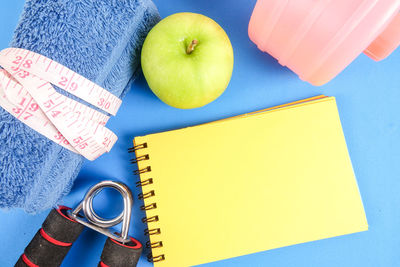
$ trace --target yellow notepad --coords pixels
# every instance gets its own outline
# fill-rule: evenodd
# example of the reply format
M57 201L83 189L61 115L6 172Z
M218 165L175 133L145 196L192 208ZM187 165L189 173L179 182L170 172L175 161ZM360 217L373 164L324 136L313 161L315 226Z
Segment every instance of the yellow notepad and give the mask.
M156 266L190 266L300 243L367 230L367 222L342 130L334 97L319 96L289 104L207 124L134 138L134 143L142 187L152 251Z

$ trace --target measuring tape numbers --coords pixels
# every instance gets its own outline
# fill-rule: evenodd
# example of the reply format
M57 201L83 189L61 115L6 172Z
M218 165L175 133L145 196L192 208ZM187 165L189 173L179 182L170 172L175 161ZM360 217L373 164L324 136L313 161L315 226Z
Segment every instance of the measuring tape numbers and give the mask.
M109 152L117 140L117 136L104 126L110 117L88 106L57 92L51 84L55 85L60 88L111 115L115 115L121 104L121 100L106 90L80 75L60 64L46 57L28 50L17 48L8 48L0 51L0 66L5 69L0 69L0 106L16 118L44 136L62 146L92 161L104 153Z

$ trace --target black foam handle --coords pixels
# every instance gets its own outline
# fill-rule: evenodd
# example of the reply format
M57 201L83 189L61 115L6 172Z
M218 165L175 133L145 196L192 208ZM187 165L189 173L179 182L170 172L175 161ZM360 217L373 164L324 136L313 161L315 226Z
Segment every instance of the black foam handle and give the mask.
M33 267L37 266L44 267L53 267L60 266L75 240L77 239L84 228L83 225L68 217L65 212L70 208L64 207L60 207L57 209L52 209L42 225L42 228L36 233L34 237L25 249L23 253L15 265L15 267L27 267L25 266Z
M143 249L142 244L134 238L130 238L131 240L130 242L123 244L111 238L107 238L101 256L101 261L99 262L98 267L136 267Z

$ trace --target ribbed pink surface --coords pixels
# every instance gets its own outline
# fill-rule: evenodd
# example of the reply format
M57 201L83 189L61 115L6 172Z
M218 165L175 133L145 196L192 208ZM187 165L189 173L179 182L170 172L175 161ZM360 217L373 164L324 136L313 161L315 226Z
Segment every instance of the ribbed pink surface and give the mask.
M400 44L400 21L399 16L400 0L262 0L258 0L254 9L249 25L249 37L257 45L260 50L267 52L276 58L281 64L290 68L302 79L316 85L324 84L332 79L365 50L367 55L374 59L382 59L391 53Z

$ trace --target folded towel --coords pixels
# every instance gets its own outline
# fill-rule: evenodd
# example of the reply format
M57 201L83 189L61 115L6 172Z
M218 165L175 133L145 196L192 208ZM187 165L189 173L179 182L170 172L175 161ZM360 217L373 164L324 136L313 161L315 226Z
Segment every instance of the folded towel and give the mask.
M123 97L129 88L139 66L140 50L145 37L149 30L160 20L156 6L149 0L27 0L10 47L24 48L44 55L62 64L101 86L118 97ZM5 110L0 107L0 208L7 208L20 207L32 214L52 207L64 196L68 193L82 165L84 158L54 143L16 119ZM63 92L73 99L81 101L75 97Z

